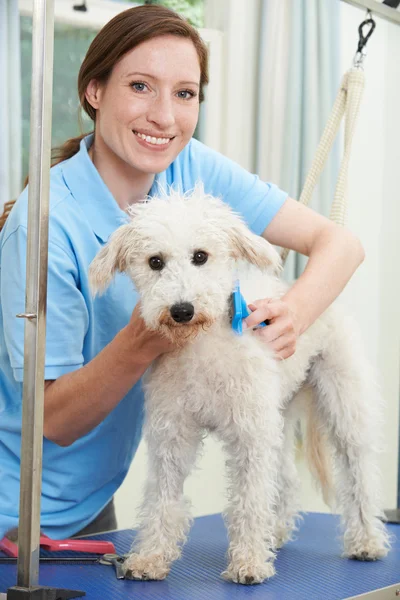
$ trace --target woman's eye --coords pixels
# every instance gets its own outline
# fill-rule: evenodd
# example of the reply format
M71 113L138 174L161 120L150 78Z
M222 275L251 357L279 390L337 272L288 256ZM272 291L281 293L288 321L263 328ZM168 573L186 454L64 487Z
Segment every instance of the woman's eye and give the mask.
M207 262L208 258L208 254L206 252L202 251L198 251L193 254L192 262L196 265L202 265Z
M196 96L196 93L190 90L182 90L177 93L178 97L182 99L187 100Z
M162 270L165 264L162 258L158 256L154 256L149 259L149 265L152 270L158 270L156 271Z
M134 82L130 84L133 89L138 92L142 92L145 91L146 87L147 87L146 84L145 84L141 82Z

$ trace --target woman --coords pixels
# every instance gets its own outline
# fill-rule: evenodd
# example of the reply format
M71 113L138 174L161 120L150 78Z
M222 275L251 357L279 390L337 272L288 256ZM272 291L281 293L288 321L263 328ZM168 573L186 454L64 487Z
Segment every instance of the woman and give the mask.
M252 230L277 245L293 249L310 257L306 270L282 300L256 299L246 323L249 328L268 318L272 324L261 333L282 360L294 354L297 339L328 306L341 291L364 257L360 243L351 233L297 203L272 184L264 183L232 162L192 138L197 122L204 87L208 80L206 47L195 30L176 14L163 7L152 5L129 9L109 22L92 42L79 73L78 88L81 104L94 123L94 134L68 141L60 150L58 164L51 169L47 330L46 339L44 445L41 528L50 537L59 538L116 527L111 498L125 477L140 440L143 402L140 379L151 362L163 353L173 350L171 343L145 328L129 280L121 274L101 298L92 299L88 284L87 267L112 232L126 219L126 207L170 184L187 192L201 179L207 192L221 197L243 216ZM24 311L27 193L24 189L0 235L1 294L0 329L0 464L0 536L17 525L23 360L23 324L14 314Z

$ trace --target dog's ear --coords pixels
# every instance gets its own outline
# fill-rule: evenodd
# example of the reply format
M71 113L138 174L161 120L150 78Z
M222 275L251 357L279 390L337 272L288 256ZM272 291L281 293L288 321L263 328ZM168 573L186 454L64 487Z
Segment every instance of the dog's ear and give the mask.
M232 250L232 256L236 259L244 260L256 266L262 270L272 268L275 272L279 272L282 268L280 255L269 242L262 237L254 234L239 219L235 219L228 231L230 241Z
M116 272L124 272L128 264L129 253L132 248L133 229L131 224L127 224L118 228L111 236L107 243L94 258L89 268L89 283L92 294L102 293L108 286L111 282Z

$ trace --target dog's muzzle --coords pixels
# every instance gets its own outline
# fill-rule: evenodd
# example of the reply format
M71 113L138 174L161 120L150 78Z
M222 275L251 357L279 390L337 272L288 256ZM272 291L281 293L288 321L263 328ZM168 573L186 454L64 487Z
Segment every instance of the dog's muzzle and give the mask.
M192 304L187 302L175 304L170 308L170 313L175 322L180 323L185 323L191 321L194 315L194 308Z

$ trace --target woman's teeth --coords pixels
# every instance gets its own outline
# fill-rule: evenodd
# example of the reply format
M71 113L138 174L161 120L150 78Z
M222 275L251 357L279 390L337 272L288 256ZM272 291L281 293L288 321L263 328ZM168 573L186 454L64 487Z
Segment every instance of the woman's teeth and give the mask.
M145 135L138 132L134 131L134 134L140 138L151 144L159 145L163 145L168 143L170 140L170 138L158 138Z

